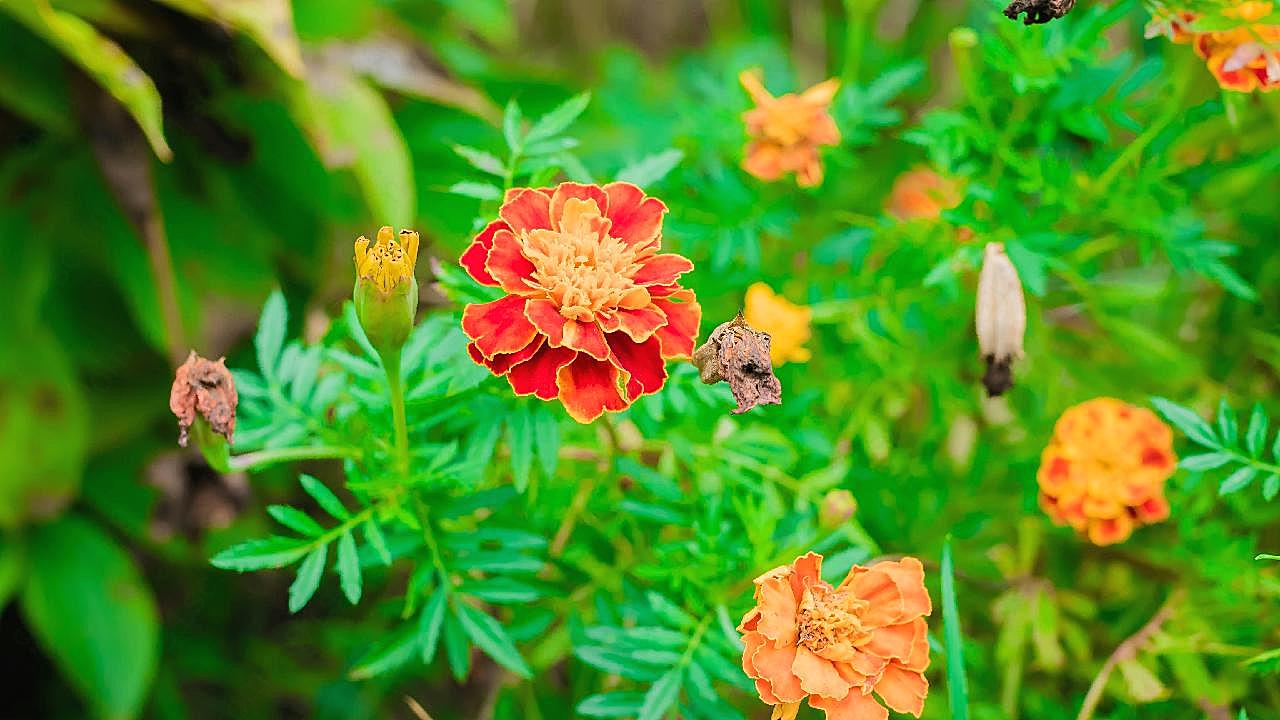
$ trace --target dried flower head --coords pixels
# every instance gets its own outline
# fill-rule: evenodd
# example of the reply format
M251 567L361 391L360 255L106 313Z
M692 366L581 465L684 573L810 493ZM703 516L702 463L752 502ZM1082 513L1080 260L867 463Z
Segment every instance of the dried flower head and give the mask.
M170 398L170 409L178 417L179 433L178 443L183 447L188 446L189 430L197 420L197 415L205 420L213 431L221 435L230 443L234 432L236 410L238 398L233 377L225 365L225 357L215 361L208 360L191 351L186 361L176 370Z
M923 581L923 567L916 558L880 562L868 567L854 566L839 586L833 587L820 578L822 556L811 552L755 578L755 606L745 614L738 628L744 643L743 670L753 679L762 701L774 706L773 718L794 718L800 702L807 699L810 706L824 711L829 720L888 720L888 709L920 717L929 688L924 673L930 661L925 617L931 613L931 602Z
M900 174L895 180L887 202L887 209L889 213L900 220L926 219L935 220L941 217L942 211L957 207L961 200L960 189L956 183L927 168L917 168Z
M985 248L983 262L978 283L976 309L976 328L980 352L988 367L982 381L990 396L998 396L1013 386L1012 362L1023 356L1023 344L1026 322L1026 307L1021 284L1016 271L1000 243L988 243Z
M466 305L462 321L472 359L497 375L506 377L516 394L560 401L573 418L586 424L607 411L622 411L638 397L659 391L667 379L665 360L691 356L702 313L693 292L680 286L678 277L694 268L691 262L680 255L660 253L665 205L630 183L615 182L602 186L565 182L554 188L510 190L495 220L478 235L459 260L464 268L480 284L498 287L507 295L489 303Z
M729 382L737 406L732 413L740 414L758 405L781 404L781 383L774 374L770 354L770 335L750 327L740 312L735 318L717 327L708 337L707 341L694 352L692 362L699 370L702 383L713 384L723 381Z
M1169 507L1164 495L1164 486L1178 462L1172 447L1172 430L1149 410L1106 397L1087 401L1064 412L1055 425L1053 437L1043 453L1038 474L1041 506L1057 525L1069 524L1095 544L1106 545L1121 542L1128 538L1136 526L1162 521L1169 515Z
M776 98L763 86L758 71L746 70L739 74L739 80L756 106L742 115L750 141L746 148L742 167L752 175L764 181L775 181L787 173L794 173L798 186L811 187L822 183L823 172L818 147L839 144L840 132L829 112L829 107L839 87L839 81L833 78L818 84L799 94L788 93Z
M804 346L811 337L812 310L806 306L796 304L777 294L765 283L758 282L751 285L745 294L743 315L747 324L768 334L771 339L770 355L775 366L791 362L807 362L812 354Z
M1004 11L1005 16L1011 19L1018 19L1019 15L1025 13L1024 25L1042 24L1063 17L1073 9L1076 0L1012 0Z

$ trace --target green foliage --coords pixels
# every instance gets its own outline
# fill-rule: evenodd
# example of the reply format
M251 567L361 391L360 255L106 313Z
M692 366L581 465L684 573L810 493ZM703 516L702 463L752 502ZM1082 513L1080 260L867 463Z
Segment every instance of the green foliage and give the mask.
M1211 426L1192 410L1162 398L1153 398L1152 402L1163 416L1197 445L1209 451L1184 457L1179 462L1180 468L1197 473L1222 469L1231 471L1218 484L1219 495L1228 495L1244 490L1260 477L1263 500L1272 501L1280 491L1280 445L1280 433L1268 446L1270 418L1262 403L1254 403L1243 438L1240 437L1237 415L1224 398L1219 402L1215 424ZM1269 463L1264 459L1269 455L1275 462Z

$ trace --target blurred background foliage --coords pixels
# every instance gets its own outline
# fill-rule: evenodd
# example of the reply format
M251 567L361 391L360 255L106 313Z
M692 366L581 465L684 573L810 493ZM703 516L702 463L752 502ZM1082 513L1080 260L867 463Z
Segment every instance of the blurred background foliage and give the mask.
M8 717L412 717L408 695L437 718L597 716L762 717L735 666L732 624L748 604L749 578L812 547L827 553L832 574L881 553L922 556L934 590L944 536L952 533L973 718L1071 718L1112 651L1169 607L1140 653L1120 659L1096 718L1270 717L1280 705L1275 614L1280 575L1253 555L1280 549L1280 509L1251 490L1219 498L1216 469L1183 469L1171 482L1172 518L1116 548L1095 549L1046 521L1036 506L1035 471L1053 422L1065 407L1102 394L1141 404L1160 394L1207 414L1223 395L1277 409L1280 152L1280 96L1223 93L1187 47L1142 38L1148 10L1137 1L1081 2L1069 18L1032 29L1003 19L995 0L715 0L670 2L545 0L0 0L0 289L0 644L8 669ZM472 469L451 474L456 551L465 555L477 512L529 535L505 537L530 553L534 579L487 587L517 657L445 633L446 659L370 667L380 642L396 635L423 590L400 564L371 577L356 609L327 584L303 613L290 616L286 572L234 575L209 568L208 558L234 541L265 534L268 503L313 503L286 469L220 475L173 446L174 423L163 402L175 366L192 346L237 368L257 366L251 340L263 300L280 287L289 337L351 348L339 318L351 285L351 240L385 223L422 230L426 367L450 383L417 410L422 434L460 443ZM690 367L614 423L588 429L508 397L504 382L474 373L456 336L457 304L471 298L453 263L506 184L631 177L670 205L665 244L698 264L687 280L705 307L704 332L732 316L755 281L813 309L812 360L780 368L786 404L730 420L727 389L699 387ZM746 98L735 77L756 66L776 94L839 76L834 112L844 142L824 154L826 183L810 190L759 182L740 171ZM1003 241L1030 295L1027 359L1007 400L983 400L970 319L982 242ZM957 184L959 201L938 216L905 220L885 210L895 177L924 166ZM552 112L548 136L515 143L502 115L513 98L530 121ZM824 526L818 507L833 488L853 491L858 522ZM341 486L337 463L310 462L304 470ZM944 692L933 692L925 717L952 717ZM931 679L941 689L947 660L938 643ZM581 521L570 542L557 538L567 512ZM528 422L543 427L531 465ZM464 630L488 624L462 609Z

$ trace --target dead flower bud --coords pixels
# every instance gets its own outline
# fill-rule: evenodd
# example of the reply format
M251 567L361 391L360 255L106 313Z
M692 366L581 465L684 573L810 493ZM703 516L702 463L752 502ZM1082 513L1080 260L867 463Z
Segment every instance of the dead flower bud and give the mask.
M976 310L976 327L980 353L988 365L982 381L990 397L998 396L1013 386L1011 363L1023 355L1023 341L1026 323L1026 307L1021 284L1016 271L1000 243L987 243L978 284Z
M202 417L212 431L223 436L230 445L234 431L235 415L238 399L233 377L225 365L225 357L214 362L203 358L191 351L186 361L177 369L171 391L170 408L178 418L179 432L178 442L183 447L188 446L189 430Z
M738 406L732 412L739 415L758 405L781 404L781 383L773 373L770 336L749 326L740 311L735 318L717 327L702 346L695 350L692 362L699 369L702 382L708 385L727 380Z
M1063 17L1073 9L1076 0L1012 0L1004 11L1006 17L1016 20L1024 11L1026 15L1023 21L1025 25L1041 24Z

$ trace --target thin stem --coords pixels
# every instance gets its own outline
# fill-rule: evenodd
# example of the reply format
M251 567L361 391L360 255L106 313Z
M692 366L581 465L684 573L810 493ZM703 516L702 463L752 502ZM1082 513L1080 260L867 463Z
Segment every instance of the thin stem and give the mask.
M1148 622L1132 635L1119 644L1107 659L1090 686L1076 720L1087 720L1091 719L1102 696L1110 676L1119 663L1134 658L1144 645L1156 634L1172 615L1176 605L1183 593L1179 590L1170 595Z
M399 475L405 479L409 474L409 448L403 382L401 376L401 349L397 348L382 355L383 364L387 377L393 420L395 438L396 468Z
M336 459L359 459L363 453L359 448L344 446L315 446L311 447L301 447L266 449L230 457L230 467L232 471L253 472L280 463L301 460Z

